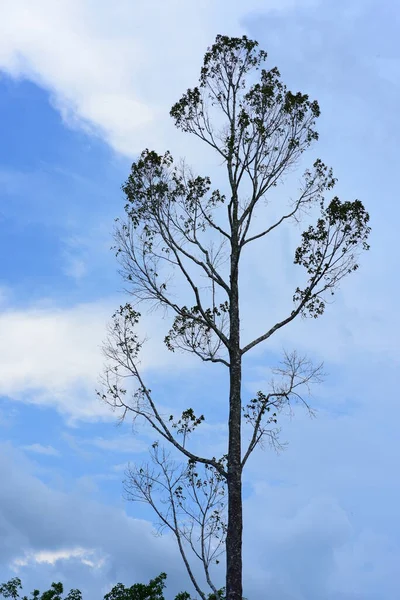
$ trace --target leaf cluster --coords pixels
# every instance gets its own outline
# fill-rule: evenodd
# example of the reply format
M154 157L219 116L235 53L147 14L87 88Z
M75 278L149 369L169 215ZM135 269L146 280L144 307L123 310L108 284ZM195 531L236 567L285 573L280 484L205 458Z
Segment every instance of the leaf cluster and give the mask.
M62 582L53 582L50 588L42 593L36 589L31 593L29 600L82 600L82 593L77 589L72 589L67 593L63 599L64 588ZM18 600L20 597L20 590L22 590L21 578L16 577L3 584L0 584L0 595L7 599ZM21 600L28 600L28 596L24 595Z

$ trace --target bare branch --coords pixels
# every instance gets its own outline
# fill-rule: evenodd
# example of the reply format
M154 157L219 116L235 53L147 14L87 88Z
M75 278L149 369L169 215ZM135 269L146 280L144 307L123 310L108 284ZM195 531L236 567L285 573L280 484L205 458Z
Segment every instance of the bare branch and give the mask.
M311 390L311 386L321 382L323 378L323 367L322 363L316 366L306 357L299 356L295 351L289 354L285 352L281 365L273 370L273 374L279 376L279 381L272 379L270 383L271 390L266 394L260 391L245 407L244 416L247 422L252 425L253 433L242 461L243 468L251 454L264 437L268 436L274 446L277 442L276 435L277 431L274 427L277 422L277 415L285 406L289 406L294 401L300 401L312 415L312 411L302 391L303 389L309 397ZM267 427L272 424L272 428Z
M315 227L311 225L302 235L302 245L297 248L295 255L295 263L305 267L310 277L306 287L302 291L298 286L292 299L299 304L287 318L277 323L266 332L249 343L242 350L242 355L270 337L279 329L294 320L300 313L304 315L309 314L315 318L323 314L325 308L324 293L328 291L333 294L340 281L348 274L358 269L357 257L360 251L368 248L367 240L370 230L368 226L369 216L359 201L341 203L336 196L323 212Z
M216 562L224 551L226 528L224 521L225 505L224 480L213 468L205 467L200 475L197 464L191 462L185 467L178 465L163 448L159 448L158 443L154 443L150 452L152 466L146 464L139 467L128 467L124 484L127 500L144 502L150 505L158 517L161 528L166 527L174 534L181 555L190 578L198 594L205 599L206 597L194 575L185 546L187 544L195 557L201 562L207 584L213 593L217 595L217 589L212 580L210 572L211 563Z
M221 462L214 458L201 457L188 450L185 445L180 443L173 434L166 421L160 413L152 397L151 390L146 387L138 368L137 361L138 354L143 344L138 338L132 328L138 321L140 315L133 310L131 305L127 304L118 311L114 317L113 325L110 329L110 337L104 348L105 356L110 360L111 364L106 370L103 382L104 392L98 392L99 397L114 409L122 409L124 414L132 414L134 418L142 418L164 439L170 443L185 456L194 462L214 467L223 477L228 476ZM136 383L136 389L132 395L133 402L129 402L125 399L128 390L120 385L128 377Z
M265 236L278 227L285 221L291 218L296 218L300 212L306 210L308 206L320 203L323 199L324 192L333 188L337 180L333 176L332 170L327 167L320 160L316 160L314 164L314 172L307 170L304 175L304 183L302 191L298 198L293 204L292 210L285 214L273 224L264 230L250 237L246 238L249 228L251 220L251 212L253 209L250 210L248 219L242 235L241 244L243 246ZM257 203L253 200L253 206Z

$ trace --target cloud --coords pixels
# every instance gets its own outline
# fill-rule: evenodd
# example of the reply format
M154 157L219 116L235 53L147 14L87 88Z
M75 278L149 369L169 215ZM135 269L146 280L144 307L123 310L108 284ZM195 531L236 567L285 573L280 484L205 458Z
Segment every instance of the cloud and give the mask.
M316 420L311 420L299 411L291 422L284 420L282 436L290 442L288 449L278 456L270 452L257 454L250 463L246 476L246 485L252 486L245 502L245 571L248 577L246 591L248 597L262 598L262 590L268 590L270 596L290 600L352 600L388 598L395 600L399 593L398 579L395 574L395 564L399 556L397 514L398 482L393 480L396 459L392 456L396 437L395 430L387 431L383 421L377 422L371 439L372 408L367 403L352 416L344 415L335 418L327 411L322 411ZM364 389L358 393L365 397Z
M399 548L393 547L389 537L367 528L360 531L351 523L351 516L334 497L322 496L299 502L292 512L280 515L275 504L268 512L268 518L248 518L248 529L245 536L247 552L245 570L249 577L245 592L250 597L262 598L262 589L270 596L285 600L377 600L381 598L396 599L400 589L396 583L395 564L399 557ZM267 507L259 496L259 504L249 502L248 511L258 509L260 515L266 514ZM258 537L259 543L253 543ZM262 540L269 540L264 545Z
M193 74L198 72L203 53L217 33L243 34L242 16L255 11L284 10L298 4L292 0L252 0L244 6L240 0L216 3L209 0L199 3L190 3L180 0L166 3L160 0L151 0L145 3L135 3L125 0L112 4L90 0L38 0L34 5L28 0L16 0L11 3L3 3L0 12L0 68L13 77L30 79L50 92L55 106L69 125L82 128L101 137L119 152L131 156L149 144L164 145L170 137L170 128L165 124L170 106L188 86L194 84Z
M22 446L22 449L26 451L38 454L52 456L59 456L60 454L58 450L53 447L49 445L45 446L39 443L34 443L34 444Z
M393 520L397 512L398 483L387 475L395 473L396 457L391 455L396 434L395 426L385 432L377 419L373 443L366 443L371 414L365 409L351 417L334 418L324 411L317 421L310 421L301 413L292 421L284 424L291 441L288 451L279 456L269 453L256 455L246 476L245 523L245 590L248 598L277 597L284 600L396 600L399 592L396 575L400 551L396 526ZM61 580L68 586L81 588L88 600L103 594L119 580L127 584L147 580L163 570L168 573L168 592L190 587L185 576L173 541L167 536L154 539L150 523L137 518L139 509L131 504L136 518L129 517L114 501L111 505L100 503L101 487L94 494L80 480L65 493L34 477L31 463L8 443L0 446L0 478L9 484L0 488L0 528L2 532L2 544L0 548L0 569L5 575L17 571L27 587L48 587L50 581ZM104 478L103 485L109 488L109 481ZM382 445L382 435L386 436L386 445Z
M44 300L41 307L16 310L9 309L0 314L0 394L19 401L53 408L73 420L107 420L115 418L109 408L98 400L96 392L105 361L101 349L107 333L107 324L120 299L114 298L110 300L77 305L69 308L46 307ZM178 366L174 355L167 351L162 341L165 328L160 315L143 315L140 331L150 337L141 354L141 369L146 370L156 370L160 373L170 368L172 363L175 368L186 369L192 365L191 357L182 357Z
M103 504L88 497L78 489L70 489L68 493L56 490L32 475L32 465L25 457L8 443L2 443L0 457L0 479L8 484L0 486L0 527L2 542L0 549L0 568L2 580L12 576L16 569L27 589L41 586L47 589L51 581L62 581L67 586L81 588L84 596L90 599L102 596L104 591L119 581L123 581L130 585L136 581L148 580L166 569L179 586L183 576L183 568L176 569L177 558L174 543L168 536L156 540L151 524L140 519L130 517L119 507Z
M96 400L94 388L102 366L101 342L105 332L105 325L112 310L104 302L86 305L81 305L71 309L41 308L22 310L8 310L0 315L0 326L2 333L0 344L0 393L9 397L34 404L51 406L68 415L78 418L109 418L109 411Z
M46 563L54 566L58 561L62 560L79 559L83 564L93 568L101 568L104 564L104 558L96 558L94 550L79 548L63 549L52 551L45 551L45 550L29 553L25 553L23 557L15 559L12 564L14 569L18 571L20 567L24 567L30 564L39 564Z
M185 4L177 0L167 4L154 0L138 6L124 0L113 7L102 2L63 0L56 4L48 0L41 0L33 5L26 0L18 0L3 6L4 16L0 23L9 25L0 39L0 67L15 77L27 77L50 90L59 109L81 126L91 126L116 149L129 155L145 146L173 141L177 148L186 149L192 143L188 136L172 136L167 113L170 105L187 86L194 83L204 50L217 32L240 33L249 22L256 31L261 22L265 48L270 46L286 60L300 60L301 75L306 81L321 72L331 73L340 49L342 26L335 28L330 35L320 36L318 27L331 29L331 17L335 8L326 2L320 2L318 11L309 10L313 2L286 2L253 0L245 6L237 0L228 4L208 2ZM315 323L298 321L278 333L270 342L277 348L298 342L307 351L316 352L333 361L340 361L345 354L363 353L366 347L372 352L394 355L397 345L396 329L400 326L395 305L396 285L391 273L396 267L394 254L378 250L381 236L377 235L373 250L364 261L370 276L355 276L351 290L340 297L336 307L328 307L326 316ZM259 261L260 246L256 245L243 278L257 279L260 293L255 299L253 284L245 282L243 297L243 323L246 339L257 334L261 323L267 328L292 310L293 271L287 268L288 254L284 247L286 240L282 235L280 252L276 253L276 238L262 250L275 257L267 266ZM89 271L93 258L81 239L65 239L65 273L79 280ZM138 125L136 116L141 110L131 113L128 98L143 104L150 113L150 120ZM356 18L368 16L369 9L361 10L359 2L353 14L348 15L352 25L343 24L348 41ZM384 302L395 320L395 326L383 317L380 308ZM284 287L283 294L278 294L274 279L275 274ZM395 239L395 217L392 225L384 231ZM297 39L295 44L283 45L281 39ZM265 296L268 296L268 313L262 318L258 317L265 311ZM335 73L343 73L339 56ZM365 45L365 34L357 30L357 35ZM348 44L344 50L354 58L354 52ZM308 27L312 28L313 36L303 36ZM353 59L348 73L355 75ZM113 98L108 102L109 89L113 89ZM300 50L304 51L307 61L303 60ZM50 44L53 52L46 52ZM370 80L363 71L365 81Z

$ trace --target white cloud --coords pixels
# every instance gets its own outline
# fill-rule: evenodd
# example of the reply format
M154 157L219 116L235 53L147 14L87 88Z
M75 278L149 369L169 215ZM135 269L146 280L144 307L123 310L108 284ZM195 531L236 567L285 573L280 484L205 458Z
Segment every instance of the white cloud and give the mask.
M15 77L27 77L50 91L54 101L68 122L94 129L117 150L130 155L148 145L167 145L186 151L195 141L185 136L173 136L168 111L171 104L187 86L195 82L204 50L217 33L242 34L243 19L253 11L281 10L304 4L291 0L252 0L245 5L239 0L215 3L210 0L194 3L177 0L167 3L155 0L140 4L122 0L115 5L95 0L39 0L33 4L27 0L15 0L2 6L0 15L0 68ZM360 281L362 289L348 295L340 305L342 327L338 326L337 308L316 323L303 323L299 321L283 330L271 341L275 348L299 341L304 350L323 354L328 359L341 360L343 355L369 347L375 352L393 353L397 346L396 327L391 323L384 324L383 332L379 306L388 299L382 297L383 286L373 286L372 281L382 269L382 262L376 259L373 274L369 255L366 260L371 276ZM259 246L254 247L254 260L250 259L248 272L253 282L256 276L262 292L257 299L252 296L244 307L243 314L246 339L259 332L260 321L266 327L285 316L280 294L266 285L266 279L274 280L273 274L283 284L288 310L292 309L293 276L286 266L287 256L282 237L281 260L277 256L266 268L259 260ZM79 280L88 269L87 250L81 240L70 238L66 243L64 272ZM265 313L265 295L268 295L268 312L262 320L259 316ZM270 248L271 255L276 255L276 245Z
M22 446L22 449L26 451L44 455L53 456L59 456L59 451L53 447L49 445L45 446L39 443L36 443L28 445Z
M34 4L29 0L15 0L2 3L0 10L0 68L13 77L30 79L50 92L54 103L67 123L93 132L105 139L117 151L131 155L149 144L169 142L170 130L167 124L169 107L189 85L193 85L204 52L217 33L242 34L241 20L248 13L273 9L285 9L297 4L297 0L252 0L244 4L239 0L217 3L210 0L189 3L184 0L136 2L124 0L112 4L99 0L37 0Z
M31 563L36 564L41 564L46 563L52 565L61 560L65 560L76 559L80 560L83 564L93 568L99 568L104 565L105 559L103 558L96 557L96 552L92 550L78 547L77 548L54 550L43 550L35 552L26 553L23 557L18 558L13 561L13 567L17 570L21 567L25 567Z
M70 309L38 308L25 311L21 310L7 311L0 315L0 394L37 404L52 406L67 414L78 418L107 417L108 410L97 401L94 390L97 377L101 370L102 358L100 347L105 330L105 325L111 312L104 304L81 305Z
M31 462L10 444L1 444L0 463L1 480L8 484L0 486L0 528L2 532L2 542L0 546L0 570L2 574L2 581L14 575L17 568L27 592L34 587L47 589L51 581L62 581L66 587L80 588L84 597L93 598L100 597L120 580L130 585L137 581L147 581L164 570L169 574L169 582L182 590L182 582L187 580L183 566L178 560L178 553L173 539L168 534L157 540L150 522L130 516L116 504L102 503L99 498L93 499L79 487L79 483L66 493L53 488L33 475Z
M0 314L0 393L16 400L54 408L74 420L111 419L115 418L108 407L100 403L95 393L104 364L104 359L101 348L106 335L106 327L115 308L118 304L118 298L107 301L82 304L69 308L42 307L23 310L8 310ZM159 315L143 315L142 330L150 337L141 354L141 366L143 370L150 369L164 370L174 364L175 368L186 368L191 365L190 357L182 357L178 365L175 358L162 343L162 328Z

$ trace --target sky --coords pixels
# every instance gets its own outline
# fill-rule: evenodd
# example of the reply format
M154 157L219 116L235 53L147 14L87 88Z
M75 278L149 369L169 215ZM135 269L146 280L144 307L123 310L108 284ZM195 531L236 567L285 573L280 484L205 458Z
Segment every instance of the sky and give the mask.
M27 592L36 587L46 589L53 580L82 590L87 600L100 598L116 583L145 582L162 571L168 572L168 597L190 586L172 538L155 536L150 511L123 499L122 481L127 463L144 461L153 435L144 429L133 434L130 422L118 427L115 414L99 402L95 393L103 362L101 346L112 311L125 299L111 247L114 219L122 213L124 201L120 188L136 155L146 147L183 156L200 171L215 173L215 156L174 128L168 110L186 89L196 83L203 55L218 33L255 38L268 53L270 66L278 66L289 88L309 93L321 105L320 140L306 156L310 163L318 156L334 169L342 199L361 198L371 215L371 250L362 258L360 270L346 281L321 320L299 320L277 334L246 363L244 394L251 395L268 380L270 369L285 348L294 348L325 364L326 379L314 391L315 419L299 407L281 422L286 449L278 454L267 447L252 458L245 475L244 589L249 600L394 600L400 597L398 566L400 559L399 404L398 399L399 341L398 157L400 85L399 6L390 0L233 0L163 1L101 0L0 0L0 400L0 581L21 576ZM226 383L223 371L168 353L161 340L169 325L158 315L145 313L140 324L149 339L142 357L143 372L162 404L179 411L193 401L214 415L199 442L224 444L223 417L226 411ZM283 230L270 244L249 255L242 285L253 293L243 299L244 335L250 338L261 322L271 325L293 293L292 245L299 232Z

